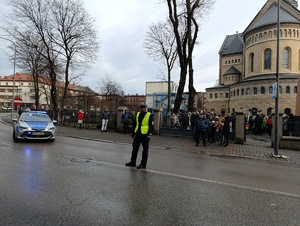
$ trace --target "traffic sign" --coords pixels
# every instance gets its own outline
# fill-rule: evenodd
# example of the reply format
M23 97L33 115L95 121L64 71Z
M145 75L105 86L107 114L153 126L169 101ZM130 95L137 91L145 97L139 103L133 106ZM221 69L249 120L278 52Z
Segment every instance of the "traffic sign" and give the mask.
M21 105L23 103L22 98L18 97L15 97L14 100L14 105L17 106Z

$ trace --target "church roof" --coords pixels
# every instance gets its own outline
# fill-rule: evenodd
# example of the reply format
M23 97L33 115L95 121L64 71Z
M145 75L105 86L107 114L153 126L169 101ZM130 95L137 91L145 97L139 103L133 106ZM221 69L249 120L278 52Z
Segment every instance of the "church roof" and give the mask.
M227 35L219 52L219 55L228 55L236 53L242 53L243 51L243 41L241 32L233 35Z
M252 24L248 27L247 32L248 32L255 29L269 25L277 24L277 17L278 5L275 1L259 20ZM300 24L300 20L284 9L285 8L280 7L280 23L295 23Z
M223 75L229 75L236 74L241 75L241 72L238 70L233 66L228 69L230 70L226 70L228 71Z
M262 17L255 23L250 27L248 31L253 30L257 28L266 26L268 25L277 24L277 15L278 5L275 1ZM293 16L287 11L281 7L280 8L280 23L296 23L300 24L300 20Z

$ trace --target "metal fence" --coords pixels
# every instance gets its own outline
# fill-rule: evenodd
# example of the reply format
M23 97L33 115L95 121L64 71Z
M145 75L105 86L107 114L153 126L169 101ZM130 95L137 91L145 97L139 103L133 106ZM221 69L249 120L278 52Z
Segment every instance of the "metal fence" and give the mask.
M46 110L47 114L53 119L57 120L59 125L66 126L78 127L77 118L78 110L67 110L59 111L61 112L50 110ZM102 121L101 112L97 111L88 111L84 113L83 127L89 129L101 129L102 123ZM117 129L117 120L118 114L115 112L111 112L108 121L107 129L113 131Z
M285 118L283 119L282 128L282 132L283 136L289 136L296 137L300 137L300 117L295 117L297 116L290 118Z

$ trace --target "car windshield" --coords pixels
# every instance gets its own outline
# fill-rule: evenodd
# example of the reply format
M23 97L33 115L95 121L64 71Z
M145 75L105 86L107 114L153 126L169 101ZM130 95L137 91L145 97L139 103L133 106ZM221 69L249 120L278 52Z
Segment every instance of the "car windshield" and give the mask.
M20 121L31 122L51 122L51 120L48 115L44 114L37 114L33 113L29 113L27 114L22 114L20 120Z

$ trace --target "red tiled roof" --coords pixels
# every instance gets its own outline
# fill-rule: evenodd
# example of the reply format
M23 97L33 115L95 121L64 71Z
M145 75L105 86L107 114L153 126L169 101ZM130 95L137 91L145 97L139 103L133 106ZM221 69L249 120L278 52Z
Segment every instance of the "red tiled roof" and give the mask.
M28 81L33 81L32 75L30 74L22 73L18 73L18 71L15 75L15 81L25 81L30 82ZM13 75L4 76L0 76L0 81L11 81L14 79L14 75L12 74ZM73 83L69 83L68 88L69 89L75 90L82 91L80 87ZM51 84L50 79L48 78L39 78L40 82L46 84ZM64 87L65 83L66 82L58 82L56 83L58 87Z

